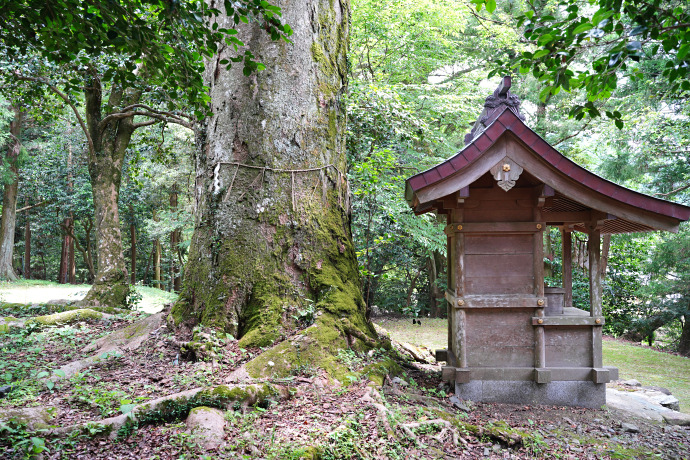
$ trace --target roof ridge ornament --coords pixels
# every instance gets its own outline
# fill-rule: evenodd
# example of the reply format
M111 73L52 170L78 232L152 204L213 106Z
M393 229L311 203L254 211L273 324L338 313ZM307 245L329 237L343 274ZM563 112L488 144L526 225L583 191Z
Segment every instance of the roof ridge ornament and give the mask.
M487 128L487 121L492 120L503 111L503 106L512 111L520 120L525 121L525 117L521 113L519 109L520 103L518 96L510 92L512 80L511 76L504 76L501 82L494 92L486 98L484 109L470 132L464 137L465 145L469 144Z

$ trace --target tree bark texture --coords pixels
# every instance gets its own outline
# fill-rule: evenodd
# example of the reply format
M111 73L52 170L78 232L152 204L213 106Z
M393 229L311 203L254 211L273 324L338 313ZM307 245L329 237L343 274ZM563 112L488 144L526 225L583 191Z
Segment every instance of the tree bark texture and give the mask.
M18 185L18 159L21 148L21 144L19 140L21 132L23 114L19 108L13 106L14 118L10 123L10 137L8 150L6 154L6 158L12 177L12 181L4 185L2 216L0 220L0 279L6 279L12 281L18 280L13 267L13 260L14 238L16 223L16 209Z
M279 2L286 22L293 28L292 43L272 42L257 24L250 24L239 33L266 70L244 78L240 64L228 70L219 61L229 55L225 49L207 67L206 81L210 88L213 114L197 134L195 199L196 221L180 301L172 308L171 319L178 325L192 327L199 323L221 329L239 338L241 346L271 346L296 330L298 312L316 306L316 322L295 340L282 342L246 366L251 374L287 374L297 341L301 344L297 356L331 371L337 364L332 353L348 344L365 343L367 335L374 336L373 328L366 320L356 259L351 236L345 150L345 114L341 99L346 85L346 55L349 21L349 3L345 0L288 0ZM271 357L276 367L261 367Z
M98 252L96 277L92 287L81 304L120 306L125 304L130 290L128 275L124 257L119 215L118 203L125 152L135 128L131 117L111 121L104 127L100 126L103 102L101 98L102 88L100 81L93 75L85 92L85 108L88 130L94 145L94 152L89 152L88 165L91 182L95 213L95 223ZM134 91L124 91L114 88L109 95L108 105L113 107L130 105L139 101L141 93Z

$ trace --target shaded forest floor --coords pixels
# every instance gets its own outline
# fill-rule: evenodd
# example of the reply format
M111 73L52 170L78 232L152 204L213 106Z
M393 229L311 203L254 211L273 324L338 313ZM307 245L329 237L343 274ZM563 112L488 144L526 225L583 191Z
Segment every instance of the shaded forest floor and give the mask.
M624 431L620 421L632 422L615 411L554 407L464 403L452 400L448 388L440 382L439 367L398 357L399 372L384 379L384 385L372 390L366 369L384 361L386 352L381 350L361 355L346 349L337 358L352 371L348 382L330 382L319 370L304 364L288 379L267 379L271 384L287 388L290 397L270 399L257 407L231 406L222 412L225 423L221 447L207 452L200 437L190 433L183 414L121 432L115 440L100 435L105 431L94 423L86 430L53 438L37 433L29 434L25 427L11 424L0 437L0 458L22 458L30 450L42 450L43 458L273 458L277 459L318 458L406 459L411 458L690 458L690 429L634 420L639 432ZM107 356L102 362L50 387L37 376L86 355L82 348L96 338L135 321L141 313L119 315L105 323L87 320L68 325L31 330L12 330L0 339L0 381L14 385L0 401L0 409L35 407L48 408L49 425L62 426L101 419L122 413L125 407L197 387L212 387L226 383L231 371L263 350L240 349L234 340L217 341L221 358L217 363L183 361L173 335L163 325L137 351Z

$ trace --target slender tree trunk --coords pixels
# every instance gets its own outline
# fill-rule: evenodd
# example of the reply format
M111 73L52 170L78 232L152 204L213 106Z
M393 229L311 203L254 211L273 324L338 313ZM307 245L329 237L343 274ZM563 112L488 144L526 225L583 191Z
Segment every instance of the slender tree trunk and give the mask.
M177 262L177 258L179 253L179 245L181 238L181 233L180 229L175 229L170 234L170 263L172 292L180 292L181 288L181 284L180 267ZM178 188L176 183L172 186L172 191L170 194L170 207L172 212L176 213L178 209Z
M690 357L690 315L685 315L681 318L682 322L682 329L677 352L686 357Z
M611 239L611 234L603 234L602 237L602 241L601 264L601 270L600 272L603 279L605 279L606 275L610 249Z
M10 182L4 185L2 216L0 220L0 279L7 279L11 281L18 280L13 267L13 260L14 238L16 222L16 208L18 184L18 157L20 153L21 145L19 140L21 132L23 115L22 111L18 107L13 107L14 117L10 124L10 135L9 146L6 156L12 178Z
M183 329L202 324L224 330L240 338L241 347L276 345L245 365L249 375L287 375L301 357L333 373L340 366L332 354L349 345L359 350L375 336L374 328L366 320L357 263L351 237L345 151L345 112L341 99L346 77L346 55L349 21L349 3L345 0L286 0L278 3L284 12L284 19L293 29L292 44L270 41L257 23L248 25L240 32L253 53L268 69L248 78L243 76L241 64L228 70L219 61L228 56L226 49L206 66L213 113L197 135L195 200L196 220L181 297L171 311L171 320ZM293 340L281 341L298 327L292 316L301 308L311 305L310 300L318 311L314 324ZM228 18L219 18L221 28L230 26Z
M68 244L68 252L69 258L68 262L69 284L76 284L76 271L75 248L75 241L73 237L70 237ZM73 223L74 221L73 214L70 211L69 222L73 229Z
M62 226L64 234L62 239L60 268L59 271L58 282L62 284L72 283L72 277L74 257L73 250L74 252L74 244L72 236L74 232L73 221L70 216L63 221Z
M162 249L160 241L157 237L153 242L154 248L154 257L153 261L154 277L154 286L160 289L164 289L162 282L161 273L161 269ZM159 221L156 211L154 209L153 213L152 218L155 223Z
M62 241L60 270L59 268L58 282L62 284L68 283L72 284L76 284L76 275L75 256L74 252L75 248L73 235L74 233L74 223L73 214L71 211L68 217L65 218L62 225L64 235ZM67 181L67 188L70 193L73 191L73 183L71 170L72 162L72 151L71 144L67 143L68 156L67 161L68 174Z
M154 256L154 281L155 287L160 288L158 289L163 289L163 286L161 276L161 256L162 250L160 241L157 238L154 242L155 253Z
M132 222L130 225L131 256L131 260L130 275L131 277L130 281L132 285L136 284L136 263L137 253L136 244L137 240L136 235L136 227L135 225L133 208L134 207L130 206L130 212L132 216Z
M439 267L443 267L443 262L442 258L438 252L434 251L428 258L428 273L429 285L430 307L430 316L436 318L440 318L445 307L444 300L439 301L438 299L445 297L436 283L438 278Z
M144 284L148 283L149 275L149 271L152 259L154 258L155 252L155 245L154 245L151 252L149 257L147 257L147 262L145 268L143 280Z
M23 263L24 279L31 279L31 240L30 213L27 209L26 215L24 237L24 241L25 245L24 250L24 258ZM25 206L29 206L27 198L25 201Z

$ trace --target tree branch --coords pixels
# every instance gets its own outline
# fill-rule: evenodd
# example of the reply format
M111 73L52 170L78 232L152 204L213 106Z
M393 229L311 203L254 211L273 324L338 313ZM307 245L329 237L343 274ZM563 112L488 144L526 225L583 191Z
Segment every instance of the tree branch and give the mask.
M69 105L76 117L86 137L88 144L90 153L95 155L95 149L94 144L87 127L78 110L75 104L71 102L67 95L58 89L44 77L31 77L20 74L17 70L12 73L15 79L22 81L27 81L45 84L68 105Z
M562 138L550 145L554 147L561 143L578 135L587 128L590 123L591 123L592 119L590 118L579 130L572 134Z
M27 206L24 207L16 210L15 212L17 213L32 209L33 208L39 207L48 204L52 203L54 200L45 200L43 201L33 205Z
M112 121L137 116L143 116L151 118L169 123L179 124L189 129L193 129L193 125L189 116L164 111L160 111L143 104L133 104L122 109L121 111L110 114L101 120L98 128L102 131ZM133 128L154 124L154 122L145 122L133 124ZM186 117L189 121L182 119ZM142 110L135 110L137 109L144 109Z
M667 193L655 193L656 196L661 196L663 197L668 196L687 189L690 188L690 184L686 184L686 185L680 187Z

